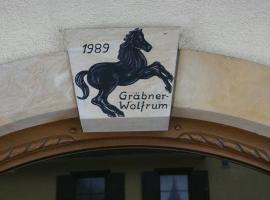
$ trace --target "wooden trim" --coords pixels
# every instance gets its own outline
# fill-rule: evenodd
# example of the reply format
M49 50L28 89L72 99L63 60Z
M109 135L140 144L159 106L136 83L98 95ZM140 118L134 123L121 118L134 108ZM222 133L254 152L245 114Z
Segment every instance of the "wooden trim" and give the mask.
M270 139L250 132L227 126L213 123L195 120L179 118L172 118L169 130L164 132L120 132L98 133L82 133L79 120L75 118L38 126L16 132L0 137L0 172L2 172L34 161L77 151L123 148L145 148L168 149L193 152L231 159L270 172Z

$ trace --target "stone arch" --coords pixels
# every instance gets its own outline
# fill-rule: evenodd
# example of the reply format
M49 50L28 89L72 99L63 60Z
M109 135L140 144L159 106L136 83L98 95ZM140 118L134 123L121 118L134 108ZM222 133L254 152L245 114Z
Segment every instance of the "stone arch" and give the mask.
M177 117L182 117L220 123L250 131L270 138L270 108L269 104L270 98L269 88L270 82L270 71L269 67L239 59L209 53L190 50L180 50L178 68L172 116ZM78 117L67 54L64 52L60 52L49 55L38 56L27 59L1 65L0 84L0 136L16 131L42 124L70 118Z

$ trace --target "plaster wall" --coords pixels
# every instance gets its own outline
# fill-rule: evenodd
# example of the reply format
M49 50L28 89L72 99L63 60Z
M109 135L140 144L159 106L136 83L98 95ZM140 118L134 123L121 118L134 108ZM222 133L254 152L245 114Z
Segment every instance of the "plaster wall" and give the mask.
M98 1L90 0L0 0L0 26L1 30L0 35L0 63L4 63L22 58L55 52L64 50L62 39L62 30L66 28L87 27L106 27L141 26L180 26L181 39L180 43L180 47L204 51L242 58L264 64L270 65L270 44L269 40L270 36L270 0L264 0L171 0L167 1L159 0L150 0L146 1L140 0L100 0Z
M270 109L269 105L270 97L269 87L270 83L270 69L266 66L253 63L238 59L207 53L188 50L181 50L179 57L177 76L173 106L173 116L191 118L215 122L229 125L251 131L264 136L269 137L270 125ZM37 125L78 116L69 63L66 52L49 55L39 56L10 63L1 65L0 84L0 135L4 135L11 132Z

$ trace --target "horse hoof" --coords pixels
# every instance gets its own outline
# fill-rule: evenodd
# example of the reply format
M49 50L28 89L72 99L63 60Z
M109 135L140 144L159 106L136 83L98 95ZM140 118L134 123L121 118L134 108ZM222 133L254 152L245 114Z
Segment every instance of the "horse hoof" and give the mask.
M107 113L108 117L117 117L115 113Z
M118 117L125 117L125 114L121 111L120 111L117 113Z

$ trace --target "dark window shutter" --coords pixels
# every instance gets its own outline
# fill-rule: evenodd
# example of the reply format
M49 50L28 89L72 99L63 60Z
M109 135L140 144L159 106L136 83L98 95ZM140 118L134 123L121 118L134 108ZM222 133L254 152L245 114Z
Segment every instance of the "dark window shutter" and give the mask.
M208 172L206 171L192 171L190 177L190 190L191 200L209 200L209 187L208 176Z
M142 177L142 194L143 200L159 200L160 198L160 177L158 173L153 171L154 172L143 172Z
M58 176L57 179L57 190L56 194L57 198L55 199L60 200L74 200L75 198L75 182L73 177L69 175L65 175L67 176Z
M123 173L112 173L108 175L108 200L124 200L125 198L125 174Z

